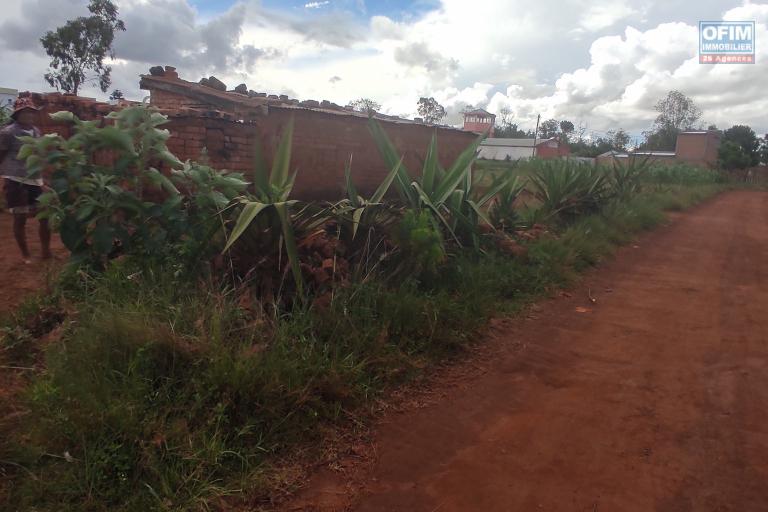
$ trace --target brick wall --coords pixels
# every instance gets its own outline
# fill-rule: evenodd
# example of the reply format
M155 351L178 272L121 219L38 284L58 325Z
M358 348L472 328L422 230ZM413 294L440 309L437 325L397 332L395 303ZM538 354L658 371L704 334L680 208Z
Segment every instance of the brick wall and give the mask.
M213 167L250 173L253 163L254 141L260 140L267 160L271 161L273 153L290 118L294 117L294 133L292 157L292 167L297 173L294 191L295 197L305 199L337 199L343 197L345 165L352 155L352 178L360 193L368 195L376 189L389 171L386 167L367 128L367 119L301 109L287 109L271 107L269 115L248 123L185 115L173 116L167 127L172 135L168 142L169 149L182 159L198 159L204 146ZM434 130L438 129L438 153L442 166L446 167L476 138L473 134L412 124L399 124L382 121L382 125L392 141L404 156L404 164L412 174L418 174L422 166L423 156Z
M676 146L676 154L679 161L713 168L717 166L718 152L720 141L720 134L715 131L702 132L682 133L678 135Z
M181 160L197 160L206 147L211 164L217 168L248 172L252 169L255 140L261 141L267 160L271 161L273 152L289 119L294 118L294 134L292 160L292 169L298 171L294 191L294 198L335 200L343 197L345 164L352 154L352 174L354 183L362 194L368 195L376 189L388 172L368 130L366 118L307 109L287 108L270 106L267 114L247 122L211 117L183 108L189 105L183 97L161 91L152 91L153 96L160 93L169 95L163 99L179 105L175 111L166 111L170 119L166 127L172 133L167 146ZM380 121L392 141L405 157L404 164L412 174L416 174L420 171L426 149L433 133L437 129L439 159L445 168L475 139L476 135L458 130L432 127L426 125ZM46 113L68 109L83 119L99 119L115 108L111 105L81 98L57 94L35 96L37 104L43 106ZM46 116L41 116L40 128L46 133L57 132L67 137L70 133L68 124L55 123Z
M570 149L567 144L563 144L555 140L539 143L536 148L536 155L538 158L547 159L558 158L570 155Z
M494 126L491 121L487 122L474 122L464 121L463 128L464 130L480 134L481 133L487 134L491 137L495 136L494 135Z

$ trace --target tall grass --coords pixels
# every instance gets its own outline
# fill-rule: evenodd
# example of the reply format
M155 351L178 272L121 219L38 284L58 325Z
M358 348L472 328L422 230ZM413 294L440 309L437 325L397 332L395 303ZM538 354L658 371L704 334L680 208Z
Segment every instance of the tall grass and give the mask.
M661 193L647 193L571 224L558 238L544 238L530 245L527 260L463 250L455 254L432 283L407 281L394 288L375 281L341 289L330 304L291 312L291 316L267 315L244 290L223 290L194 283L182 286L161 269L136 275L134 268L116 266L102 276L69 276L68 295L79 304L76 319L68 323L60 342L45 349L46 372L35 377L23 401L28 414L0 455L5 473L14 483L6 500L20 510L204 510L216 503L251 503L268 495L273 459L300 444L307 446L323 437L321 426L347 420L383 391L423 373L430 364L457 354L475 338L474 333L491 314L519 307L550 289L568 282L579 271L594 264L637 232L663 220L662 208L683 207L714 192L716 188L673 188ZM88 300L77 301L87 286Z

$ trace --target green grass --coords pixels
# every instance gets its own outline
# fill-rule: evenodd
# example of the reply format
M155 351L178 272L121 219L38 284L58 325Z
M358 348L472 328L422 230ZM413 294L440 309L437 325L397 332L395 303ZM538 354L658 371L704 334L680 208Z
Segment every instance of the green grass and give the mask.
M599 262L636 233L662 222L664 209L682 209L716 193L719 187L664 185L623 203L611 203L601 213L578 219L558 234L529 244L527 258L515 259L493 252L484 255L470 250L453 253L438 274L392 286L378 281L338 288L331 303L280 314L242 290L221 290L210 283L182 283L161 269L139 273L126 262L103 275L70 274L63 276L59 294L23 310L7 328L23 328L17 336L3 336L2 364L29 363L29 349L47 325L37 317L66 306L78 312L67 316L61 340L44 349L45 370L33 375L21 403L27 411L11 431L0 431L0 467L11 485L5 498L12 509L47 511L203 510L220 507L222 501L252 505L271 492L275 476L274 462L299 447L317 446L329 426L364 420L372 402L394 388L425 374L433 364L456 356L481 337L477 332L492 315L512 312L574 279L580 271Z

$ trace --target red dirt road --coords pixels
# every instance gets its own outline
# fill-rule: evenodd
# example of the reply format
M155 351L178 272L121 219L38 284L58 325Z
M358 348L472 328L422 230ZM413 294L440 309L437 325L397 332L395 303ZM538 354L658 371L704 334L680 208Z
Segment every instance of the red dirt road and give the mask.
M568 297L546 301L527 319L503 322L491 335L491 357L484 358L483 371L450 387L443 397L424 407L386 415L375 432L376 461L353 477L354 497L346 494L347 478L322 472L293 503L292 510L352 510L362 512L570 511L601 512L768 511L768 192L729 192L689 212L678 215L671 224L642 237L635 245L621 249L614 260L588 275Z

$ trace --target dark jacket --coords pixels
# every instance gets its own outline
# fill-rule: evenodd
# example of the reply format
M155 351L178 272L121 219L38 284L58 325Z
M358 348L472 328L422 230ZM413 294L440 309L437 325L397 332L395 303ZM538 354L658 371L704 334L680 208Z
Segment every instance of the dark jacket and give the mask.
M15 122L0 129L0 176L9 176L22 178L26 178L28 174L24 161L17 159L17 155L20 149L23 144L18 137L31 135L35 137L40 137L40 131L34 127L29 131L25 130Z

